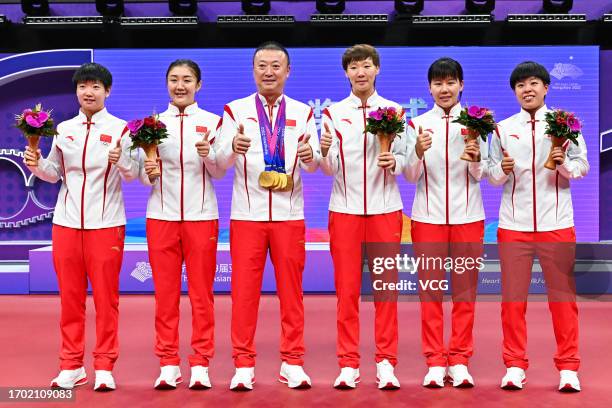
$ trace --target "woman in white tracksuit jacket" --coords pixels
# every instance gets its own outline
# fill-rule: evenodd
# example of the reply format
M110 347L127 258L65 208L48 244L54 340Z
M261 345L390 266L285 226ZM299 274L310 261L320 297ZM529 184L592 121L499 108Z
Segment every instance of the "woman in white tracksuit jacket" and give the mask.
M152 187L147 207L147 237L149 258L152 269L155 288L156 311L155 316L156 341L155 352L160 361L161 372L155 383L155 389L174 389L182 380L179 365L179 307L181 288L182 264L186 265L189 298L192 306L192 328L191 345L194 351L189 357L191 376L189 387L193 389L211 388L208 372L208 367L214 351L214 315L213 286L216 269L216 258L218 231L218 212L215 190L210 178L222 178L225 172L217 167L214 148L215 136L221 124L221 118L198 107L194 97L201 87L201 71L198 65L191 60L181 59L170 64L166 74L168 93L171 100L166 111L160 114L159 119L167 126L168 136L158 147L159 162L147 158L141 171L141 182ZM160 177L151 177L151 171L159 169Z
M119 274L122 262L126 219L122 191L122 181L129 181L138 177L138 162L130 151L131 142L124 121L111 115L104 107L106 98L110 95L112 80L110 72L100 64L90 63L80 67L72 78L80 108L78 116L59 124L48 158L40 158L40 150L35 152L28 148L25 153L25 162L37 178L53 183L62 180L53 220L52 238L54 267L57 275L61 302L61 331L60 374L52 381L51 386L70 389L87 382L83 361L84 354L85 308L88 277L91 284L96 312L96 344L94 354L95 390L115 390L115 382L111 373L118 355L118 336Z

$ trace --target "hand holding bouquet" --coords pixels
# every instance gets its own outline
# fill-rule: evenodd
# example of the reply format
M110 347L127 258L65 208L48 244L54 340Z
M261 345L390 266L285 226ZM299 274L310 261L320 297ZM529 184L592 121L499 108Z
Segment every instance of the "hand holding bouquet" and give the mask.
M130 121L127 125L132 141L132 145L131 149L135 149L139 147L143 149L146 155L149 160L157 161L157 147L168 135L166 125L160 121L158 115L154 114L143 119L138 119ZM148 175L151 177L156 177L160 175L159 167L157 167Z
M39 140L41 136L53 136L57 134L57 132L54 127L54 122L51 116L51 111L47 111L43 110L41 104L37 104L33 109L26 109L19 115L15 115L16 123L16 127L21 130L28 141L28 148L36 159L27 159L28 165L37 166Z
M393 140L397 134L403 132L405 128L405 114L403 109L398 110L393 107L388 107L384 108L380 108L370 113L367 119L366 132L372 133L377 135L381 147L380 152L385 153L390 151L390 147Z
M582 125L574 113L568 112L558 109L545 113L545 119L547 126L545 130L546 134L550 135L552 144L550 154L545 166L545 168L552 170L556 169L557 162L552 158L553 150L556 148L561 148L566 140L570 140L574 144L578 145L578 141L577 139L581 131Z
M460 113L458 118L453 121L453 123L458 123L466 127L465 138L466 144L478 143L478 139L479 135L486 143L488 133L489 134L495 130L495 122L492 111L487 108L474 105L469 107L466 106ZM464 152L460 159L472 162L479 161L478 157L474 157L474 155Z

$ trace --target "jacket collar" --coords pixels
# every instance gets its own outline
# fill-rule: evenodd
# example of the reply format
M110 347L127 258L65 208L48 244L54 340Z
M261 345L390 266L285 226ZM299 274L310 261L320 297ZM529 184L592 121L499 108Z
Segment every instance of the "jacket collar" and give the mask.
M183 114L187 116L192 115L196 113L198 109L198 105L196 101L194 103L186 107L185 108ZM166 113L173 116L179 116L181 113L178 107L170 103L169 104Z
M544 121L545 119L545 115L548 110L548 108L546 104L544 104L541 108L536 111L535 116L535 120L538 121ZM532 121L531 114L523 109L521 109L519 115L520 123L524 123Z
M266 98L258 93L256 93L256 96L259 97L265 108L269 106L267 101ZM273 105L273 107L275 107L279 106L281 102L284 97L284 94L281 94L275 101Z
M431 111L432 112L437 116L443 118L447 116L446 113L443 108L436 104L434 104L434 106ZM451 109L449 113L449 116L454 117L458 117L462 109L461 105L458 101L458 103L454 105Z
M92 123L90 124L95 124L99 122L104 122L107 117L110 116L105 107L103 109L97 112L93 115L92 116L91 121L88 121L88 119L85 113L81 110L79 110L78 120L83 124Z
M379 99L380 98L378 94L375 89L373 94L367 99L366 103L366 107L372 108L376 106ZM352 106L356 108L361 108L363 107L361 99L355 95L351 92L350 97L349 95L348 99Z

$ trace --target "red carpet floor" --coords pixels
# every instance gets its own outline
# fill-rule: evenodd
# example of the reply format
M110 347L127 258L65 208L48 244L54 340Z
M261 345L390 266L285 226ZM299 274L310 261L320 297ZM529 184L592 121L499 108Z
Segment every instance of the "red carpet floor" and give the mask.
M114 371L118 390L111 393L93 393L93 370L91 356L94 339L94 311L92 299L88 298L87 344L86 368L91 382L77 390L76 403L13 403L15 407L71 406L88 407L170 407L213 406L217 407L344 406L426 406L430 407L491 406L587 407L612 406L612 302L580 302L580 318L582 367L580 371L583 393L562 395L556 391L558 375L552 360L555 346L550 318L546 303L531 302L528 310L530 366L526 388L522 391L511 392L498 389L504 370L500 353L501 342L500 309L498 302L480 302L477 307L475 334L475 354L471 363L471 370L476 382L476 388L459 390L451 387L435 390L421 388L420 383L426 370L420 347L418 303L400 302L400 356L396 373L402 384L401 390L383 392L375 388L375 367L373 359L373 304L362 302L362 382L355 391L337 391L331 385L338 371L335 355L335 297L327 295L309 295L305 297L306 311L306 370L313 380L313 389L300 391L290 390L276 381L280 364L278 352L279 332L278 302L275 296L264 296L261 301L259 327L257 333L258 361L256 369L257 382L254 392L232 393L227 389L233 372L229 332L231 302L229 295L216 296L216 355L210 367L213 389L205 391L190 391L184 382L175 391L156 391L151 387L158 373L158 363L153 353L153 297L148 295L130 295L121 297L120 334L120 357ZM57 373L59 338L58 322L59 300L57 296L0 296L0 387L45 387ZM183 376L188 384L189 370L186 358L189 352L190 326L190 309L187 297L182 297L181 348ZM0 408L12 405L0 402Z

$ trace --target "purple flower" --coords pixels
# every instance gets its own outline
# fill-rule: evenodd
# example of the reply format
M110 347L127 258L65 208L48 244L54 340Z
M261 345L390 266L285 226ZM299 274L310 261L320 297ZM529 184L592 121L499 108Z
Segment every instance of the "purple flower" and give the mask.
M131 134L136 134L140 129L143 125L143 120L137 119L136 119L127 123L127 127L129 130Z
M42 111L38 112L34 112L30 111L26 113L24 110L24 118L27 124L35 128L41 128L49 118L49 113Z
M575 117L573 116L569 116L567 119L567 124L571 131L574 132L579 132L581 129L581 124L579 120Z
M383 119L384 113L382 110L383 109L378 109L378 110L370 112L369 117L375 120L379 121Z
M481 119L485 116L487 112L487 108L482 108L474 105L469 107L467 112L469 116L473 117L474 118Z

